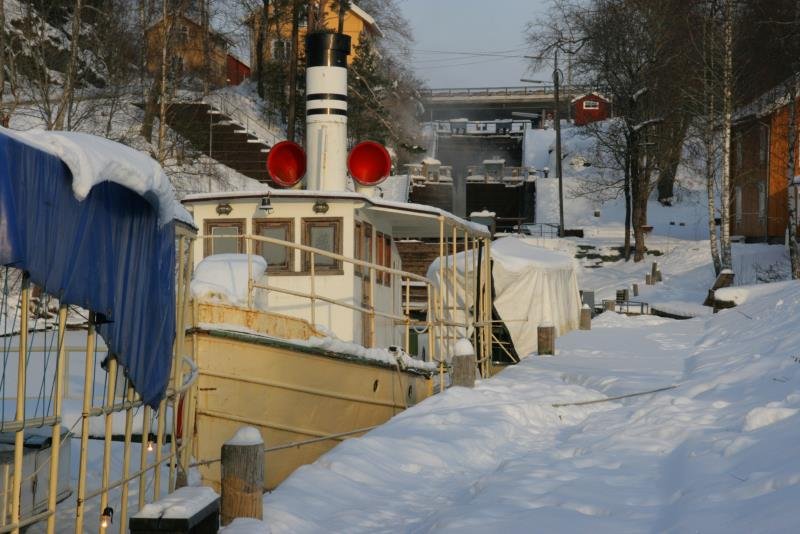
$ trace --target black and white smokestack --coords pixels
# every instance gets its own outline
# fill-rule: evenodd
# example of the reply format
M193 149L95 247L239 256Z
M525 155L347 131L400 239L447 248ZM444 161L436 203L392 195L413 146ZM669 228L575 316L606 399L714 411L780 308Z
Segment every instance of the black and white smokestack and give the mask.
M306 117L307 185L308 189L317 190L344 191L346 186L347 132L347 57L350 53L351 45L351 38L343 33L310 33L306 38L307 69L306 74Z

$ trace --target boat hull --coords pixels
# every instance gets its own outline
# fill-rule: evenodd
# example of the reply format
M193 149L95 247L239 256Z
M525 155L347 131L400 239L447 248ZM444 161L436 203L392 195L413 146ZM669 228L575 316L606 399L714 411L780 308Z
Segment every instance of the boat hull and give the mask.
M232 331L196 328L189 332L189 339L199 370L199 382L196 417L196 458L201 461L219 458L222 444L244 425L253 426L260 430L267 449L299 442L312 442L265 453L265 489L272 490L298 467L312 462L348 436L324 439L329 436L380 425L407 407L419 402L431 394L431 379L428 375L399 370L395 367L345 354L331 352L292 342ZM202 482L219 490L220 472L219 462L201 466Z

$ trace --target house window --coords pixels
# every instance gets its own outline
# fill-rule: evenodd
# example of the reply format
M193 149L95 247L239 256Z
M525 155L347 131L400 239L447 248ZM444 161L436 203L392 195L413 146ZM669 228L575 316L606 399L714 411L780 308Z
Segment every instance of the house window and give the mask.
M280 39L274 39L272 42L272 56L274 60L279 61L284 61L288 60L290 55L291 45L288 40Z
M204 239L204 256L216 254L239 253L243 253L244 249L245 219L225 219L223 220L206 220L204 226L204 235L212 237Z
M735 213L735 220L736 224L741 224L742 218L742 190L741 186L736 186L735 191L735 202L736 206Z
M763 221L766 216L766 184L761 181L758 185L758 213L759 219Z
M176 35L176 39L178 44L187 44L189 40L189 31L188 27L184 26L180 26L177 30Z
M587 100L583 102L583 109L586 110L595 110L599 109L599 102L590 100Z
M342 254L342 218L304 218L302 222L303 228L303 244L315 248L337 254ZM342 274L342 264L340 260L318 254L314 254L314 261L315 273ZM311 253L304 253L303 262L303 271L310 272Z
M294 271L294 252L292 248L273 243L257 242L255 251L266 260L268 273L288 273ZM254 233L257 235L290 242L294 242L294 219L253 219Z

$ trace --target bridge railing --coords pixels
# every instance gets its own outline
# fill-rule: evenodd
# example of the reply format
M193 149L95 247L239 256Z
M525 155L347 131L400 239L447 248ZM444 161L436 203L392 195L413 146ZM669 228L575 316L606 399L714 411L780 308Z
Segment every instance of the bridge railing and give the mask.
M502 87L483 87L461 88L439 88L422 90L421 95L429 97L466 96L516 96L550 94L555 92L554 86L551 84L518 86ZM562 85L559 90L565 94L577 93L589 90L589 87L580 85Z

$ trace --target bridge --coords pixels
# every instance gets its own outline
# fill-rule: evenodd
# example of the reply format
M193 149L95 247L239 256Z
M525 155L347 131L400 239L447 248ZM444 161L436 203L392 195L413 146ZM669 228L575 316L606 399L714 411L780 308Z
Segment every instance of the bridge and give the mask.
M510 87L441 88L421 91L426 105L426 120L431 121L464 118L476 120L510 119L513 112L535 113L541 115L552 111L555 106L555 92L553 86L545 84ZM576 85L561 85L560 89L561 111L568 117L570 99L590 91L589 87Z

